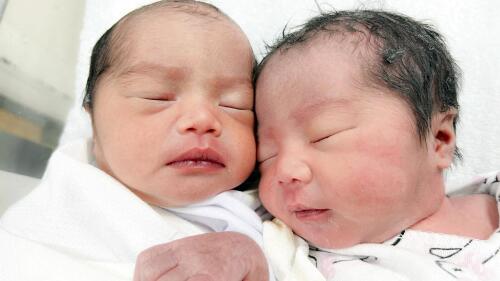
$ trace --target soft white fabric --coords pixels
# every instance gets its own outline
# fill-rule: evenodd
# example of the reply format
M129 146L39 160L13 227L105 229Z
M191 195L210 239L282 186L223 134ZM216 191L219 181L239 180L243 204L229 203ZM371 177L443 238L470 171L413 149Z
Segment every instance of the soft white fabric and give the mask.
M79 140L63 146L54 152L40 185L26 197L6 211L0 222L0 280L131 280L135 260L138 253L154 245L213 230L233 230L248 234L261 245L261 223L253 209L260 206L254 195L235 191L224 193L194 207L175 209L187 219L181 218L168 210L148 205L119 182L89 163L88 140ZM197 217L200 210L204 212L202 218Z
M216 232L229 231L233 231L245 234L262 246L262 220L256 212L262 206L258 198L257 190L253 190L245 193L232 190L220 194L203 202L198 203L182 208L169 208L168 210L181 217L189 221L194 222L207 227L212 231Z
M471 281L487 281L500 280L500 229L495 231L488 240L480 240L451 235L408 230L381 244L361 244L349 248L337 250L320 249L312 246L308 247L306 242L302 238L295 236L289 228L276 218L273 222L268 221L264 223L264 239L265 251L276 275L277 279L281 281L303 280L326 281L324 280L341 281L360 280L409 281L433 280L440 281L452 280ZM454 193L459 194L486 193L496 197L498 207L500 199L500 172L496 172L477 179Z
M324 281L325 279L315 267L308 259L309 246L306 241L298 236L294 235L291 229L278 219L264 222L264 230L263 234L264 240L264 251L273 270L278 281L301 281L305 280L312 281Z
M203 226L214 232L231 231L242 233L250 237L262 248L263 246L263 224L262 219L269 217L269 213L262 206L258 197L258 191L254 190L242 192L231 190L218 195L205 201L181 208L169 208L168 210L180 217ZM269 267L269 280L275 280L271 265Z
M63 281L71 280L78 281L98 280L107 281L116 281L131 280L133 275L134 263L130 262L100 262L61 251L51 246L46 246L42 243L34 242L14 235L0 228L0 280L5 281L29 281L34 280Z

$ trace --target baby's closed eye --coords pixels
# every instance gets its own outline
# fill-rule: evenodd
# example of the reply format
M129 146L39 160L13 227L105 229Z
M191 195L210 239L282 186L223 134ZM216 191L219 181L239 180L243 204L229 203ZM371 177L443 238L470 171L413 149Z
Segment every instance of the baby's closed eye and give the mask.
M350 127L342 129L337 129L329 130L326 132L317 134L313 134L313 136L311 139L310 143L313 144L317 144L323 142L332 140L332 138L339 135L350 131L354 129L356 127L352 126L354 127Z
M163 93L159 94L155 93L150 93L149 94L145 94L142 96L140 96L138 97L146 100L157 101L175 101L176 99L175 95L171 93Z
M239 110L253 110L253 95L251 92L240 90L236 90L226 93L222 94L220 98L219 106L230 109Z
M242 103L220 103L219 106L230 109L239 110L252 110L252 108L248 106L244 106L246 105Z

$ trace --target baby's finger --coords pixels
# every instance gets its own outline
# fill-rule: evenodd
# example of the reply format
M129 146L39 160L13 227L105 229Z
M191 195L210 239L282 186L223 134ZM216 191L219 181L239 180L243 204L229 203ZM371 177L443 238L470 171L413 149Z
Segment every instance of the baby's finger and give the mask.
M178 260L177 258L171 249L165 249L160 248L156 249L149 249L145 251L140 254L137 260L134 276L134 281L154 281L159 280L162 275L175 268L178 264Z
M173 268L172 269L165 272L157 279L154 281L184 281L189 280L191 274L185 270L182 266L177 266Z
M198 274L186 280L187 281L216 281L215 279L210 276L206 274Z

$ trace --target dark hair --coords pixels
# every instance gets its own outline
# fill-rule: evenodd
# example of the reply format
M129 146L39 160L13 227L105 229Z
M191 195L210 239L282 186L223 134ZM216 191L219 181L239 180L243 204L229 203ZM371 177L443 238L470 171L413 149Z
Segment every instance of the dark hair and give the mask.
M311 19L294 32L288 33L284 30L282 37L268 47L268 53L258 66L254 80L258 80L259 75L269 59L277 52L285 52L295 46L304 44L321 35L331 36L339 34L360 36L364 38L370 51L370 59L367 63L369 81L376 86L381 86L397 92L407 103L411 109L415 118L418 136L424 141L430 128L433 112L445 112L451 109L457 109L457 114L452 122L455 130L458 117L458 110L459 106L457 98L459 74L459 70L451 56L441 35L432 26L417 21L406 16L386 11L372 10L353 10L345 11L323 12L318 16ZM454 153L460 158L458 150Z
M123 17L105 32L98 40L94 46L91 54L90 67L86 85L85 93L82 105L92 113L93 104L96 87L100 78L110 67L117 59L117 49L121 34L121 26L132 18L146 13L152 10L163 7L171 8L184 13L200 16L215 18L221 15L229 19L225 14L216 7L210 4L193 0L163 0L146 5L134 10Z

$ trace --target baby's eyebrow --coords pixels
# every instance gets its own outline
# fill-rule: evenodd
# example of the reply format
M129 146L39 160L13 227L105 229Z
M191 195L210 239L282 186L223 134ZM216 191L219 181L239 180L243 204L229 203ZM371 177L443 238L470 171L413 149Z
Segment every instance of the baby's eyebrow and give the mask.
M305 101L304 104L300 106L294 110L290 113L290 117L296 120L303 120L311 115L326 109L344 108L349 106L353 103L351 99L330 97L329 97L324 97L320 98L313 98L309 101Z
M213 83L214 87L219 89L230 88L238 86L242 86L252 88L252 81L250 77L240 76L220 76L215 79L214 79Z
M184 67L170 66L153 63L141 62L128 67L127 67L122 71L118 74L118 77L127 77L135 75L142 75L155 76L163 78L167 77L168 78L174 80L184 80L188 76L190 72L189 68Z

